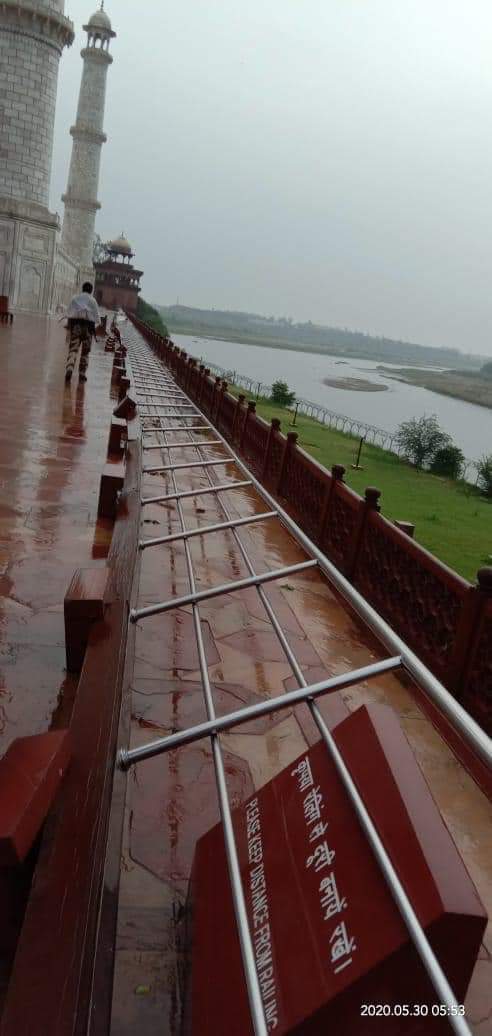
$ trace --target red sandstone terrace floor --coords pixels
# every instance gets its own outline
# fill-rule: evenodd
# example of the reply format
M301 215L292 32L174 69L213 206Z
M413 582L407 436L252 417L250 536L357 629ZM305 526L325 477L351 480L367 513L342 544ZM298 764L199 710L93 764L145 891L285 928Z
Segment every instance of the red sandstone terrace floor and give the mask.
M55 725L66 725L76 681L66 675L63 600L75 568L89 562L103 565L111 537L110 523L96 522L100 473L105 462L111 409L110 386L112 359L97 341L92 349L87 383L64 384L65 330L59 321L18 315L12 326L0 325L0 755L14 738L47 730Z
M75 569L88 563L104 564L113 531L110 523L96 520L100 475L106 459L109 417L113 404L111 381L112 358L98 342L93 347L87 384L64 386L65 332L58 322L18 316L12 327L0 326L0 755L14 738L67 724L77 686L65 673L63 599ZM178 974L182 964L176 941L196 839L219 819L209 742L201 742L136 767L128 776L111 1029L112 1036L178 1034L181 1007ZM396 676L387 676L332 698L321 707L329 723L366 701L387 702L394 707L488 912L492 913L492 808L416 705L409 688ZM135 646L127 660L132 672L132 745L205 719L196 651L187 607L137 624ZM202 625L218 714L294 687L291 671L270 628L256 590L251 589L202 604ZM382 657L379 647L363 627L350 616L320 574L302 574L268 586L267 594L310 682ZM240 727L222 737L231 800L234 805L275 776L319 736L306 708L301 707ZM137 607L189 591L182 542L143 552L138 579ZM200 588L247 575L231 532L190 541ZM286 531L267 522L240 532L258 571L304 560L304 554ZM489 1036L492 1030L492 937L489 925L467 999L468 1017L476 1036ZM155 504L141 511L141 537L179 531L175 503ZM191 527L221 520L214 497L204 496L184 501L185 520ZM242 490L225 496L232 516L265 510L253 492ZM142 488L143 496L171 490L167 475L145 475ZM177 475L180 490L208 485L200 471L188 470ZM129 346L141 340L128 323L121 328ZM174 450L175 461L189 461L191 450ZM220 481L239 477L232 465Z
M185 899L195 841L219 819L209 742L202 742L138 765L128 777L111 1036L178 1034L181 1008L178 975L181 964L175 936ZM368 701L392 704L489 914L492 910L492 813L490 805L423 715L402 678L388 675L332 697L320 707L329 722ZM146 619L137 625L132 685L132 747L203 720L205 715L190 611L186 608ZM221 713L295 687L291 671L268 622L256 588L211 600L201 606L201 618L216 709ZM318 571L295 576L266 589L309 682L351 669L382 657L381 650L364 628L349 615ZM301 707L239 728L222 736L231 801L236 805L278 773L320 737L306 707ZM182 542L157 547L142 553L137 607L189 592ZM248 575L231 531L190 541L200 589ZM286 530L267 522L240 531L257 571L289 565L306 558ZM492 1033L492 934L489 926L467 998L468 1020L478 1036ZM141 513L141 538L180 531L175 502L148 506ZM222 519L215 497L202 496L183 501L187 528L216 522ZM233 517L266 509L252 490L227 493L226 504ZM169 474L144 475L143 497L172 491ZM194 469L177 474L179 490L208 485L204 475ZM140 341L137 331L124 324L124 339L130 346ZM190 461L190 449L172 451L175 462ZM219 481L242 478L231 466ZM162 458L159 450L147 455L157 465Z

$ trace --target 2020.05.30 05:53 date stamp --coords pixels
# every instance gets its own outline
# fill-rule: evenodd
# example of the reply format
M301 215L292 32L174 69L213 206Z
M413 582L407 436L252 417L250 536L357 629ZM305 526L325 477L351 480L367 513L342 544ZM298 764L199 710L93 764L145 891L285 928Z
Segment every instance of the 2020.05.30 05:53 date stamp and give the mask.
M361 1004L361 1016L372 1017L441 1017L460 1016L464 1017L465 1013L465 1008L463 1004L459 1005L435 1004L430 1005L425 1003L406 1004Z

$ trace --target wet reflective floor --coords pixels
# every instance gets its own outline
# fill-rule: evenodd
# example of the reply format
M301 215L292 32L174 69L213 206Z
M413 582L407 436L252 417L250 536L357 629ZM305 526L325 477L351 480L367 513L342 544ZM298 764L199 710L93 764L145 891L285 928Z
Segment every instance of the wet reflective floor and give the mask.
M96 522L100 474L105 462L111 410L110 387L112 356L104 353L101 341L92 346L87 383L79 383L76 375L71 386L65 386L66 331L57 320L17 315L12 326L0 325L0 755L13 739L68 723L76 681L65 673L63 600L75 569L87 563L103 565L113 531L109 523Z
M196 840L219 819L210 744L203 741L136 766L128 776L111 1033L115 1036L162 1034L178 1036L181 1013L180 956L177 939ZM403 678L387 675L321 700L321 711L331 725L366 701L392 704L488 912L492 913L492 808L420 710ZM221 714L296 687L293 676L255 587L208 600L199 609L216 712ZM133 665L131 747L207 719L190 608L182 608L138 622ZM371 662L384 656L369 632L345 609L318 571L298 574L264 587L309 683ZM237 728L221 737L231 802L234 806L277 774L320 737L306 706L300 706ZM178 542L149 549L141 554L137 608L190 592L183 544ZM232 531L228 530L189 540L199 590L249 575ZM239 531L257 573L306 560L304 552L278 522L266 521ZM468 1018L478 1036L492 1032L492 934L489 926L475 970L467 1002ZM141 538L171 534L181 530L175 501L146 506L141 513ZM212 495L185 499L182 505L188 529L225 520L217 499ZM267 508L254 492L244 488L223 495L231 518L257 513ZM173 492L169 473L143 475L143 497ZM176 473L179 491L209 486L207 476L192 469ZM212 477L222 483L244 477L231 465ZM145 464L169 463L167 451L144 453ZM172 450L174 463L190 462L192 450ZM123 325L123 338L130 345L140 338L133 328ZM169 442L183 440L182 432L169 434ZM209 446L207 456L216 458L218 451ZM158 442L150 434L144 443Z

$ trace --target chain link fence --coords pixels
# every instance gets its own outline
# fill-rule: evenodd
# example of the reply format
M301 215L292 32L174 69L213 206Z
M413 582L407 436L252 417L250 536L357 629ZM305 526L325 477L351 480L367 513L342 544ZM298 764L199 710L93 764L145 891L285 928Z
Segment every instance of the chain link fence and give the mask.
M397 440L397 431L389 431L347 415L331 410L318 403L296 396L295 403L286 409L301 413L328 427L360 439L400 456L402 452ZM242 388L257 399L271 400L272 386L244 375L233 369L226 369L200 358L200 363L204 362L213 374L221 377L231 385ZM476 463L465 457L462 479L466 482L476 484L478 475Z

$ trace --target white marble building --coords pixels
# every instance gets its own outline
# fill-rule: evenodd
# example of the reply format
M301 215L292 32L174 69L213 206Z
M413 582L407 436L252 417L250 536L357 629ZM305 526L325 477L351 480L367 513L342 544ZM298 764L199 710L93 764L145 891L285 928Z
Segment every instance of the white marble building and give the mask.
M93 15L84 29L87 33L87 46L82 50L83 70L76 121L70 132L73 138L73 143L67 190L62 199L65 205L62 238L62 250L76 260L81 270L81 277L93 280L93 248L96 213L100 207L97 197L98 191L102 145L107 139L103 131L107 73L113 59L109 52L110 40L116 36L103 4L100 10Z
M12 308L19 310L49 312L52 297L59 221L48 209L59 61L64 47L72 44L74 37L73 25L64 14L64 0L3 0L0 4L0 294L9 296Z
M66 304L87 274L92 272L92 247L95 217L98 208L97 195L101 146L106 138L102 131L107 71L112 59L108 52L109 43L114 34L109 19L102 8L94 14L87 25L88 45L82 52L84 65L76 125L71 130L74 142L67 192L64 196L65 216L62 238L59 217L48 210L59 61L65 46L70 46L74 39L73 23L64 15L65 0L0 0L0 295L8 295L10 308L15 311L49 313Z

